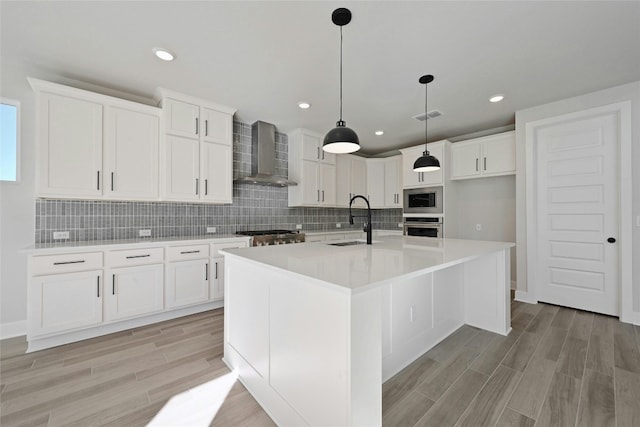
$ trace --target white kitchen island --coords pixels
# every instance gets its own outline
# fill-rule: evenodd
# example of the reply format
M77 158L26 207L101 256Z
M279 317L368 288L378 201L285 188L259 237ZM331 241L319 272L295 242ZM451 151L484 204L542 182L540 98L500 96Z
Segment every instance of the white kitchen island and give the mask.
M382 383L427 351L462 325L467 324L505 335L510 332L510 249L514 243L392 236L379 237L372 245L335 246L325 242L225 250L225 320L224 359L230 368L236 370L241 381L279 426L381 426L382 414Z

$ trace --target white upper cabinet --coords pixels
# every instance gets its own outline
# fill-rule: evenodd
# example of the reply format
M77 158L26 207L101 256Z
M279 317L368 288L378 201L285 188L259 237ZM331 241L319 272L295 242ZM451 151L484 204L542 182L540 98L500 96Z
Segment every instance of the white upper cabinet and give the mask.
M153 107L40 80L28 78L32 88L36 91L37 113L37 183L36 196L93 199L105 198L123 200L157 200L159 193L158 178L160 118L161 110Z
M288 135L289 148L288 171L290 180L297 182L298 186L289 186L288 191L288 206L336 206L336 162L334 154L324 153L321 146L323 138L318 134L302 129L296 129Z
M402 178L401 174L402 162L401 156L394 156L385 159L384 166L384 205L388 208L398 208L402 207L402 202L401 198L402 194Z
M362 195L367 197L367 160L361 157L348 154L337 155L336 164L336 205L339 207L348 207L352 197L356 195ZM354 203L354 207L366 208L366 203L361 199L357 199Z
M44 197L97 198L102 196L102 185L103 105L100 103L52 93L40 92L37 97L38 109L38 143L36 172L38 176L36 195Z
M439 160L441 166L439 170L430 172L413 172L413 163L423 154L425 147L422 145L400 150L402 154L403 184L403 188L413 188L443 185L443 175L446 168L446 160L444 156L444 147L445 141L440 141L428 144L428 149L431 155L435 157Z
M156 96L163 108L165 123L165 164L163 198L179 201L198 201L214 203L232 203L233 162L232 155L233 119L234 109L160 88ZM185 147L186 153L180 151L179 146ZM195 158L191 157L195 150Z
M464 179L491 176L507 175L515 173L515 132L511 131L504 133L498 134L474 139L452 144L451 149L452 161L452 166L451 179Z
M368 197L371 207L377 209L385 207L385 159L370 158L366 160L367 172L367 191Z
M108 198L142 200L147 199L156 200L159 196L159 145L160 117L158 109L152 107L140 106L134 109L112 106L108 106L106 112L104 158L105 171L104 182L104 192Z

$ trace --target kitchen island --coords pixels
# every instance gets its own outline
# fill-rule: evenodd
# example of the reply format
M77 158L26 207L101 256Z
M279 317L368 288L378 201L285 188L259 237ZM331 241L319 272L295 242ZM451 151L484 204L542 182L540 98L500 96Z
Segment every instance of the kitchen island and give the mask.
M373 245L360 244L335 246L339 242L302 244L225 250L225 320L224 359L230 368L237 371L242 382L278 425L331 425L382 425L382 383L398 372L462 325L467 324L505 335L510 332L510 249L514 243L393 236L384 236L374 241Z

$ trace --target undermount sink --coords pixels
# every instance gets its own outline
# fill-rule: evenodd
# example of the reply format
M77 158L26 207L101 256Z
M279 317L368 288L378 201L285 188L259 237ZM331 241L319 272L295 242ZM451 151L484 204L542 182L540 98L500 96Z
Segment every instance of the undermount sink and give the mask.
M366 244L366 241L349 241L345 242L341 242L333 243L329 243L329 245L338 246L350 246L355 245Z

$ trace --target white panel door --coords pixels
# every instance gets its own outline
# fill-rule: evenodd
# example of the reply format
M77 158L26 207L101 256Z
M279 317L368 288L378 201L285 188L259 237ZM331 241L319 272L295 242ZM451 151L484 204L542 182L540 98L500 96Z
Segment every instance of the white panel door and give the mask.
M340 207L348 207L352 193L350 174L351 162L348 155L342 155L337 157L336 162L336 204Z
M176 135L186 137L197 138L200 132L199 111L199 106L185 102L172 99L166 99L163 105L163 109L165 113L166 132Z
M413 169L414 162L423 154L424 149L423 145L402 151L402 164L403 188L414 188L422 186L422 173L414 172Z
M515 172L516 164L516 158L515 135L512 131L486 140L482 145L483 151L482 167L484 175L498 175Z
M232 203L232 167L233 163L232 158L232 146L215 143L203 142L201 145L202 152L201 157L202 164L201 169L201 187L200 191L202 200L221 203Z
M165 298L167 308L179 307L198 303L205 302L209 299L209 272L208 270L209 262L208 258L203 260L197 260L172 262L167 265L167 273Z
M351 160L351 190L354 195L362 195L368 198L367 191L367 179L366 160L357 156L353 156ZM366 208L366 204L361 198L354 202L354 207Z
M308 161L304 160L302 168L302 178L300 184L302 188L303 205L318 205L320 202L319 163L312 161Z
M232 145L232 115L208 108L202 108L201 113L201 118L202 122L200 131L202 135L202 140L227 145Z
M43 196L64 195L71 197L97 197L102 195L102 172L103 106L97 103L53 94L43 93L40 99L40 118L38 164L37 172L39 179L38 194Z
M385 177L386 179L385 170L385 161L378 159L371 159L367 161L367 192L370 204L372 208L381 208L385 207L385 200L387 195L385 192L386 186Z
M305 160L312 160L317 161L322 159L322 140L317 136L306 133L302 133L302 158Z
M481 143L470 142L472 143L462 143L452 144L451 149L451 165L452 169L451 178L453 179L467 177L472 177L480 175L480 157Z
M320 171L320 202L322 205L335 206L336 202L336 169L335 165L319 163Z
M105 128L105 193L110 197L118 198L143 199L157 199L159 193L158 189L159 135L159 114L132 110L113 106L107 108Z
M617 157L618 141L617 114L611 113L596 116L585 111L585 114L572 116L534 129L537 180L537 237L538 259L537 280L538 300L611 315L619 315L618 244L608 242L608 238L619 239L618 210Z
M115 269L107 272L106 276L107 280L105 287L105 321L134 317L163 310L164 264L156 264Z
M399 208L402 202L401 197L401 179L400 170L402 166L400 156L396 156L392 158L385 160L384 173L384 203L386 207Z
M199 199L200 182L199 181L199 143L197 140L167 135L166 138L166 181L165 186L166 198L176 200L195 200Z
M430 172L422 172L422 182L425 186L434 185L442 185L443 181L443 174L445 166L444 152L444 148L443 144L437 145L428 144L429 154L439 160L440 165L440 169Z

